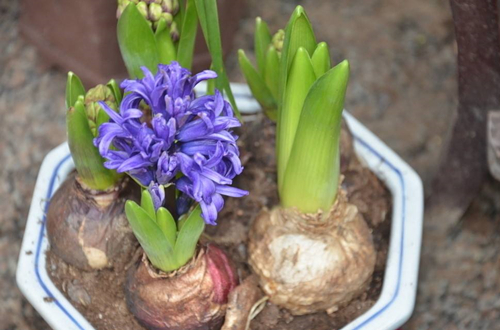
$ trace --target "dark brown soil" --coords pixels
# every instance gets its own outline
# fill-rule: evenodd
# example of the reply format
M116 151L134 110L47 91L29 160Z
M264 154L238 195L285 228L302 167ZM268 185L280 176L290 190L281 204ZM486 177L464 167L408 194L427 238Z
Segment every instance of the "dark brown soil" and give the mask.
M369 171L361 166L354 157L345 166L343 186L347 190L350 201L357 206L372 229L375 246L378 253L376 268L369 288L363 295L332 315L320 313L296 317L268 302L261 313L253 320L251 326L252 330L271 329L280 329L294 330L307 329L324 330L338 329L373 306L381 292L387 255L390 230L390 194L378 179ZM274 151L274 125L266 119L260 118L247 123L240 133L240 142L245 170L236 182L236 186L250 191L250 196L240 199L228 199L219 219L219 226L207 228L204 239L215 241L228 252L238 267L240 278L246 278L250 273L250 267L246 264L247 256L246 244L248 228L256 215L264 207L270 208L278 204ZM98 329L134 330L143 329L127 310L123 288L127 269L104 270L93 273L83 272L66 264L49 252L47 265L49 274L57 287L61 289L79 311Z

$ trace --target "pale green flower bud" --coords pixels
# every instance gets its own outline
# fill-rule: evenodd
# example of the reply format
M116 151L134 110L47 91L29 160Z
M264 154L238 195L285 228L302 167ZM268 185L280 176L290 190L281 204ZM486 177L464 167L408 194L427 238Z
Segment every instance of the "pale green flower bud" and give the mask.
M179 1L177 0L173 0L172 5L172 10L171 12L174 16L179 10Z
M160 4L155 3L151 3L149 6L149 11L148 9L149 14L148 16L150 21L155 22L159 20L162 14L162 8Z
M172 41L174 41L174 42L179 40L180 34L179 36L179 31L177 27L176 22L172 22L170 28L170 33Z
M162 0L162 8L164 12L173 13L173 0Z
M114 95L111 89L104 85L100 84L93 88L88 91L85 96L84 101L84 105L86 114L89 121L89 125L94 136L96 135L97 131L97 125L99 113L104 111L98 102L103 100L111 109L117 110L118 108Z
M272 43L279 55L281 54L281 51L283 47L283 44L285 36L285 31L282 29L281 29L276 32L276 33L272 38Z
M117 12L116 14L117 18L119 18L127 6L131 1L129 0L118 0Z
M169 27L172 23L173 21L173 16L172 14L167 12L164 12L161 14L161 18L164 18L166 22L166 23Z
M148 19L148 4L146 2L142 1L140 1L136 6L138 10L144 18Z

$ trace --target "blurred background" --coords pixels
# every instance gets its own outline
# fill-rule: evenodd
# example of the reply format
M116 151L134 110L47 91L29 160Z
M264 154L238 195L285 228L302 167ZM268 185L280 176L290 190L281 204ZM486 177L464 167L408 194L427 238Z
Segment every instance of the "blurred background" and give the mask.
M345 107L418 171L428 189L439 162L439 157L458 104L457 85L457 53L453 23L449 2L441 0L305 0L269 0L221 1L221 27L225 34L223 40L227 55L226 63L231 81L245 82L237 64L236 49L241 48L253 56L253 33L256 15L268 22L272 34L285 25L291 13L297 4L304 6L313 24L318 40L328 42L334 62L349 59L352 71ZM126 76L115 40L114 0L62 1L24 1L0 0L0 200L0 330L49 328L22 296L15 284L15 270L27 215L36 178L40 165L47 152L66 140L64 96L66 71L70 68L83 78L88 89L92 84ZM496 329L500 321L499 230L500 189L490 180L460 221L452 224L434 220L425 222L418 300L413 318L402 329ZM39 15L45 11L58 17L59 31L51 31L47 15ZM198 69L206 65L205 52L200 48L197 63ZM70 33L81 20L77 35Z

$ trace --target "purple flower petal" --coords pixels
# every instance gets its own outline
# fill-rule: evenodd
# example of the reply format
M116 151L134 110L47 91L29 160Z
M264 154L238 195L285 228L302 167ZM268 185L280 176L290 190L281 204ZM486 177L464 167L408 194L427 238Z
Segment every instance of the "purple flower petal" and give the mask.
M233 197L241 197L246 196L249 194L248 191L247 191L233 187L228 186L218 185L216 188L216 192L223 195Z
M156 210L157 210L163 205L165 198L165 194L164 187L155 183L152 181L148 187L148 190L152 198L155 209Z

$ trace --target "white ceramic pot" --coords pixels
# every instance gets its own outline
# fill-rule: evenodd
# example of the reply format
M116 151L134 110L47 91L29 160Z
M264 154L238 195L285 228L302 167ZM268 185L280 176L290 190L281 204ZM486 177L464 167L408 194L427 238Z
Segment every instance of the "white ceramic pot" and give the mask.
M394 330L407 321L413 311L416 293L423 218L423 192L421 180L414 170L365 127L349 114L344 113L354 137L356 152L361 160L385 183L392 193L393 201L392 224L388 258L383 286L380 298L372 308L347 325L341 330ZM45 216L51 196L74 167L67 144L64 143L53 150L46 156L39 173L29 213L17 270L17 283L22 292L39 313L56 330L70 330L74 329L87 330L94 329L54 285L50 279L45 268L46 262L46 251L49 247L46 235ZM259 106L252 98L247 85L233 84L232 88L241 111L248 114L259 112ZM200 92L205 89L201 85Z

